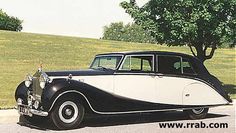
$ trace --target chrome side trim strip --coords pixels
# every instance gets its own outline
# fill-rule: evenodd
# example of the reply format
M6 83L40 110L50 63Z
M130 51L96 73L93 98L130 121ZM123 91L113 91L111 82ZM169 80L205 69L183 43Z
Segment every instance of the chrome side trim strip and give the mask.
M84 97L87 102L89 106L92 111L98 114L105 115L120 114L124 114L139 113L145 113L152 112L167 111L174 111L179 110L194 109L198 109L202 107L190 108L181 108L171 109L155 110L150 110L136 111L132 111L116 112L104 112L96 111L92 106L89 101L86 97L85 95L78 91L74 90L69 90L71 91L66 91L57 96L55 100L53 102L48 112L50 111L59 97L67 93L71 93L72 92L77 93ZM213 105L209 106L203 106L206 107L210 107L221 106L219 105Z

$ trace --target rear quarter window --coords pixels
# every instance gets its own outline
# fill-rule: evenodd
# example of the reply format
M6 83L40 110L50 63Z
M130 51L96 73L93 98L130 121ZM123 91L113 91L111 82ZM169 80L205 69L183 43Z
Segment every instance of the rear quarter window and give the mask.
M162 56L158 56L158 69L157 67L158 72L165 74L181 74L181 58L176 56L164 56L160 55Z
M189 59L183 58L182 61L183 74L193 74L193 75L197 73L195 71L192 64Z
M196 73L193 66L192 62L188 59L186 58L182 58L178 56L161 55L158 55L157 58L157 65L158 63L157 68L158 72L165 74L178 74L176 75L180 74L195 75Z

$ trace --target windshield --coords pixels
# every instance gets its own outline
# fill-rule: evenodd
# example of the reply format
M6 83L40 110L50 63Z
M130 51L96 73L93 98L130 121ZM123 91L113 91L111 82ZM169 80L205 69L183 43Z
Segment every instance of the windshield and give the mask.
M122 57L123 56L99 56L95 57L95 58L91 66L89 67L92 69L102 69L100 68L105 69L110 69L114 70L118 67L118 63L119 64Z

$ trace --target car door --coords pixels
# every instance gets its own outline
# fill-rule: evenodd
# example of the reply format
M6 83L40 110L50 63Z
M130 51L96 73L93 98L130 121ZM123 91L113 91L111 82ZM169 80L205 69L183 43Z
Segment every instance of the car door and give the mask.
M114 77L114 93L119 96L135 100L150 102L156 102L156 85L154 71L154 55L150 54L144 54L140 55L126 55L119 69L116 73Z
M166 55L157 55L157 75L156 80L157 86L156 84L157 94L157 99L159 103L169 104L182 105L183 103L183 91L185 87L186 86L192 83L194 81L191 79L185 78L185 76L183 76L183 69L181 65L182 59L180 56Z

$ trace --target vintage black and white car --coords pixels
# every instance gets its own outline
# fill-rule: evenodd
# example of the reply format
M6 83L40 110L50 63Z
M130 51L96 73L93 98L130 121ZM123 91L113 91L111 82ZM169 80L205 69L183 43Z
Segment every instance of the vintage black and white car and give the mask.
M24 117L33 120L39 117L49 117L56 126L60 129L68 129L77 127L82 121L86 113L100 114L105 115L150 112L165 111L182 110L187 113L191 119L200 119L205 117L209 108L217 106L229 104L231 100L224 90L220 81L209 73L202 63L196 58L192 56L180 53L153 51L142 51L140 52L122 52L102 54L96 55L88 70L68 71L60 71L44 72L41 67L34 75L28 75L24 81L17 87L15 94L15 98L17 102L19 113Z

